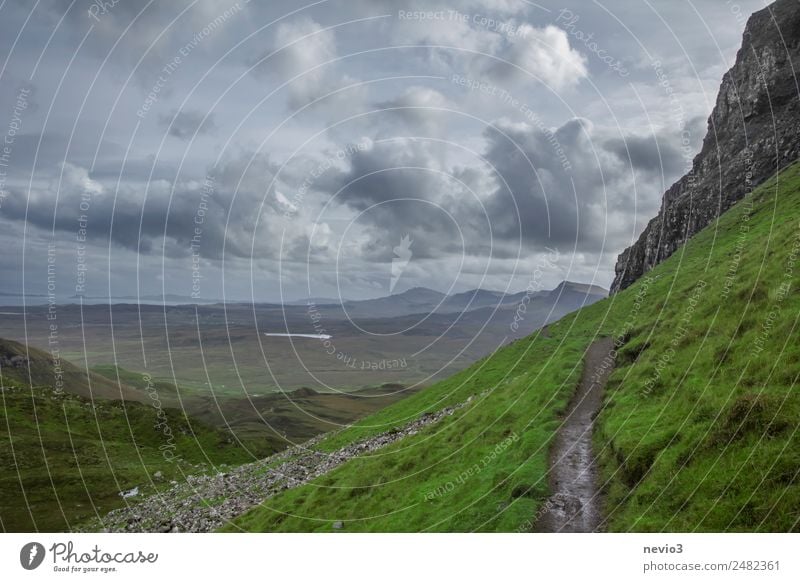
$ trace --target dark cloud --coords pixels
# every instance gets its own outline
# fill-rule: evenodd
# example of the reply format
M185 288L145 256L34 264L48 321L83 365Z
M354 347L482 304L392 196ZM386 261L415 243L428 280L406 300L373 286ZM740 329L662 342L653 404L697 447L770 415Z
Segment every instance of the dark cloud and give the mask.
M498 188L486 205L496 236L514 240L521 239L525 244L537 249L545 245L569 251L593 252L620 244L619 226L636 222L636 212L646 211L656 202L661 190L661 183L642 178L638 190L634 178L642 169L643 157L636 157L634 162L620 158L615 140L606 138L607 130L595 127L587 120L573 119L554 131L525 124L500 123L486 132L489 143L487 155L503 182L503 187ZM677 177L680 165L672 158L667 176ZM652 179L649 165L645 170Z
M680 171L685 165L678 142L654 136L632 136L624 138L615 138L605 143L604 147L613 153L621 160L629 163L636 169L651 173L673 175Z
M603 174L601 164L593 155L591 139L587 130L588 123L573 119L553 133L525 124L498 123L496 129L487 129L486 136L489 142L487 156L504 184L491 197L487 205L496 236L508 239L519 239L535 244L563 247L575 244L582 246L594 245L602 234L602 220L604 212L602 193L608 177Z
M614 5L578 0L569 9L580 18L568 29L555 8L548 12L522 0L403 0L333 0L305 8L287 1L238 3L241 8L201 36L237 0L120 1L113 4L85 0L10 1L0 10L0 44L10 56L0 84L0 135L7 129L20 86L33 87L14 144L0 215L6 224L1 242L13 248L23 227L28 234L26 256L37 259L54 225L55 236L74 244L84 195L89 195L87 234L95 250L116 249L130 276L133 253L141 253L141 269L152 273L162 252L176 263L185 263L200 211L204 212L199 252L209 264L221 265L222 254L245 263L253 254L266 280L275 281L277 260L285 261L281 277L300 277L311 260L321 280L330 281L339 253L355 286L364 273L376 280L403 235L413 238L415 261L408 270L422 284L439 287L464 258L469 273L480 273L488 261L494 274L512 269L518 254L531 258L546 245L576 252L584 273L597 266L610 279L613 259L656 211L663 190L683 172L687 156L698 149L715 91L740 42L742 20L761 0L738 0L739 17L727 3L696 1L697 18L686 18L686 6L625 1ZM673 95L678 95L690 135L687 153L669 97L650 64L660 58ZM298 194L310 171L346 143L373 143L339 161ZM469 18L443 22L400 19L397 10L456 10ZM585 41L587 33L607 55L623 60L631 75L620 79ZM453 75L491 84L515 100L455 85ZM341 93L290 119L286 112L363 79L364 85ZM211 196L203 202L204 171L215 164ZM145 101L176 55L182 62L169 70L153 102ZM508 35L474 16L510 25L516 32ZM198 139L189 150L183 142L196 134L220 139ZM202 113L213 104L214 116L202 124ZM536 122L519 105L536 110Z
M348 170L339 172L325 185L336 201L360 213L358 218L371 236L361 247L366 258L385 260L399 236L407 232L414 240L418 257L435 258L458 255L513 257L523 247L528 253L547 246L569 251L595 252L605 244L618 244L617 226L634 220L635 197L657 198L659 185L636 191L632 177L639 172L652 173L652 167L641 168L644 159L622 160L615 140L606 138L606 131L594 127L588 120L572 119L554 131L543 127L501 120L485 131L485 160L471 166L453 167L442 162L447 156L423 139L387 141L352 156ZM667 175L674 176L679 169L673 159Z
M441 155L439 145L422 139L401 139L375 144L372 148L356 152L351 158L348 170L334 173L324 186L334 196L334 201L358 212L356 220L367 228L370 239L362 244L361 251L368 260L391 258L392 249L405 233L414 238L416 257L427 258L464 253L464 240L471 240L481 219L480 214L469 217L468 222L461 221L462 207L476 194L469 191L469 185L454 175L452 171L438 161Z
M254 237L261 236L258 225L261 209L270 210L273 203L262 186L271 179L275 168L267 156L257 155L234 159L204 179L174 184L165 180L156 180L142 186L126 186L115 192L106 188L91 177L86 169L65 163L59 180L53 180L47 189L31 191L29 197L23 189L11 188L0 209L3 216L11 220L24 220L41 229L78 234L79 228L84 227L89 241L97 243L111 241L116 245L145 254L164 254L170 256L183 256L191 253L190 244L197 242L197 251L206 258L220 259L224 251L232 256L249 257L253 247L257 256L268 256L275 253L275 241L268 238L261 244L254 244ZM80 223L85 216L85 225Z
M216 128L213 113L206 114L199 111L194 111L183 110L174 112L170 115L163 115L159 116L159 121L162 127L167 128L170 135L183 140L187 140L197 136L207 134L211 132Z

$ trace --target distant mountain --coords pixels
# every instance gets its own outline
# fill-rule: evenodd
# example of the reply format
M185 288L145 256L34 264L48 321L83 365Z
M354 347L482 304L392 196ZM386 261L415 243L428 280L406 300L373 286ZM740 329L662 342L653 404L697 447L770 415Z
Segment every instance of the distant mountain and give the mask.
M559 305L560 310L564 310L565 314L591 304L608 296L608 290L594 285L565 281L560 284L554 289L548 293L548 297L551 302Z
M609 292L608 290L595 285L579 283L570 281L564 281L557 286L551 293L555 293L570 292L591 295L596 295L602 297L606 297Z
M360 318L355 322L360 328L374 330L403 330L402 335L428 335L434 338L443 334L449 338L474 338L480 335L494 338L495 344L503 340L523 337L552 322L582 307L590 305L606 297L609 293L601 287L571 282L563 282L554 289L531 292L529 300L525 300L526 292L509 295L494 291L476 290L449 296L438 309L425 312L424 320L420 312L399 316Z
M402 316L417 313L427 313L435 310L440 303L446 299L446 295L437 291L422 287L416 287L403 292L376 299L349 301L343 304L343 308L350 318L377 317L389 317Z
M476 310L505 308L518 305L527 295L532 300L550 296L555 297L562 307L573 310L608 296L608 291L600 287L587 284L565 281L552 290L523 291L518 293L508 294L499 291L476 289L450 295L422 287L416 287L404 292L375 299L345 302L342 308L351 319L402 317L410 315L431 313L442 314L457 314Z
M479 289L474 289L462 293L454 294L449 296L444 303L444 308L458 311L462 311L466 309L477 309L485 307L492 307L502 304L507 296L501 292Z
M405 302L412 305L433 303L442 301L447 297L445 294L425 287L416 287L405 291L406 292L388 296L391 298Z

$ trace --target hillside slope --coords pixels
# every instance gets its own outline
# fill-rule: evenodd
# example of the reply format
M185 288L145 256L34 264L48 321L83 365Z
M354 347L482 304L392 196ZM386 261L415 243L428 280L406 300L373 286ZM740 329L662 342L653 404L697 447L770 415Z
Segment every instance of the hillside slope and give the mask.
M137 487L141 496L169 486L169 481L221 464L238 464L253 459L229 434L188 418L179 410L135 402L96 400L92 401L77 395L54 392L50 386L32 387L3 376L0 386L0 489L0 531L66 531L86 520L127 504L119 492ZM247 443L254 454L267 455L271 449L258 443ZM137 502L138 495L128 501Z
M331 451L454 404L463 404L452 415L376 452L361 455L309 483L271 497L224 528L230 531L331 531L333 525L346 531L529 531L548 500L548 451L562 414L582 372L583 357L587 347L599 337L612 337L618 349L593 439L601 470L605 529L616 531L797 531L800 527L800 439L797 433L800 404L796 386L800 372L800 343L796 341L800 296L796 290L800 260L800 164L795 164L767 182L628 289L563 318L541 333L519 340L458 374L319 442L318 450Z
M0 338L0 377L6 382L30 386L47 386L56 391L87 397L94 397L102 399L119 399L139 401L148 401L147 394L125 384L92 372L87 372L62 358L57 361L48 353L40 349L7 339Z

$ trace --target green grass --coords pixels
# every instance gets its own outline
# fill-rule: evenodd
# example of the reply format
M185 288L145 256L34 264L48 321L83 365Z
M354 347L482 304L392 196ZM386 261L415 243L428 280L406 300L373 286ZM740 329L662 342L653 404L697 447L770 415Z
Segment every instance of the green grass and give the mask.
M609 526L614 531L791 531L800 528L800 440L796 431L800 405L796 386L800 372L800 345L797 327L800 304L797 288L800 261L800 165L796 164L757 190L750 203L741 203L693 239L686 249L653 272L657 278L611 379L596 441L602 464ZM692 310L687 302L700 280L706 282ZM670 357L659 377L653 376L660 358ZM618 298L624 300L637 291L633 288ZM681 330L676 324L683 318L687 321Z
M89 400L76 395L54 393L51 387L27 387L5 378L0 396L0 428L4 436L0 444L0 464L4 469L0 479L0 524L2 531L64 531L125 504L118 492L139 486L142 495L153 492L188 473L194 473L218 464L239 464L252 459L224 433L195 421L190 421L178 410L164 408L162 418L153 406L136 402ZM163 476L160 480L153 477L159 470Z
M0 376L4 383L31 386L48 386L55 391L81 395L87 397L110 399L147 400L147 396L116 380L82 369L68 361L63 352L56 363L51 353L7 339L0 338ZM12 365L13 360L22 358L25 363L22 365Z
M3 389L0 393L0 462L6 470L0 477L0 531L63 531L83 524L87 519L125 505L118 493L139 485L141 496L154 493L172 480L211 469L216 464L236 465L261 458L286 447L287 442L272 429L284 430L292 440L301 442L342 423L349 423L399 398L398 394L367 398L335 394L311 394L288 401L284 395L268 395L254 399L219 399L225 418L218 413L214 400L190 398L179 401L177 387L167 380L153 378L148 382L144 374L112 365L95 365L89 374L64 361L65 389L76 392L59 394L48 384L30 388L27 368L4 366L0 378ZM29 353L32 381L45 383L54 377L52 360L44 352L7 340L0 340L0 357L8 359ZM97 385L103 385L103 395L124 393L137 401L109 401L98 394ZM155 426L159 423L157 406L162 408L173 439ZM270 425L257 417L253 406L259 406ZM160 470L163 479L150 479ZM94 401L81 395L95 394ZM315 420L310 414L330 421ZM87 377L92 379L90 392Z
M535 354L530 350L532 339L518 341L498 355L478 363L475 371L461 373L370 417L365 421L322 442L322 448L328 450L405 423L424 413L474 397L470 404L438 423L434 434L427 432L408 438L382 452L381 456L358 458L311 485L287 492L278 499L293 511L308 511L310 519L285 519L269 512L244 516L242 523L254 517L268 516L277 522L264 529L287 530L294 524L305 530L329 530L331 520L352 520L356 511L365 515L388 514L381 518L348 523L347 529L407 531L426 529L445 531L471 529L474 522L484 522L481 529L510 529L529 515L547 494L546 484L541 478L547 463L546 441L558 425L553 411L563 410L580 372L580 355L585 346L581 340L566 346L546 339ZM549 351L549 364L533 375L524 372L542 356ZM453 515L454 500L468 508L463 514ZM477 464L480 468L467 477L462 475L465 469ZM455 490L436 496L436 488L450 489L449 482Z
M326 451L403 424L423 413L474 397L469 405L436 425L369 456L359 457L309 484L273 497L224 528L229 531L331 531L332 521L345 521L345 531L515 531L528 528L549 493L546 474L548 446L580 375L584 350L598 336L618 338L618 356L594 436L609 531L792 531L800 528L800 443L796 432L800 409L796 386L800 369L800 345L797 328L800 299L796 289L800 260L800 163L767 182L628 290L566 317L549 327L549 338L536 334L502 349L464 371L382 411L322 442ZM500 444L514 434L518 439L506 448Z
M175 400L178 390L173 382L166 380L151 378L149 383L145 374L128 370L113 364L96 365L91 367L91 371L117 383L117 381L142 391L156 392L162 401L166 399Z

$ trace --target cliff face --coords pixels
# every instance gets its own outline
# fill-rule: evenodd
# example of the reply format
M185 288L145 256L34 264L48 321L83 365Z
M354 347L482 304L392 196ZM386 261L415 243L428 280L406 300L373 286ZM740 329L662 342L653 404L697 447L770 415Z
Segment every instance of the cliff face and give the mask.
M659 214L649 223L635 244L619 255L615 269L616 275L611 288L612 293L624 289L657 264L666 259L688 239L709 224L760 183L800 156L800 0L779 0L766 8L753 14L747 23L742 44L733 67L724 75L715 106L708 122L708 131L700 153L694 158L692 170L665 192Z

